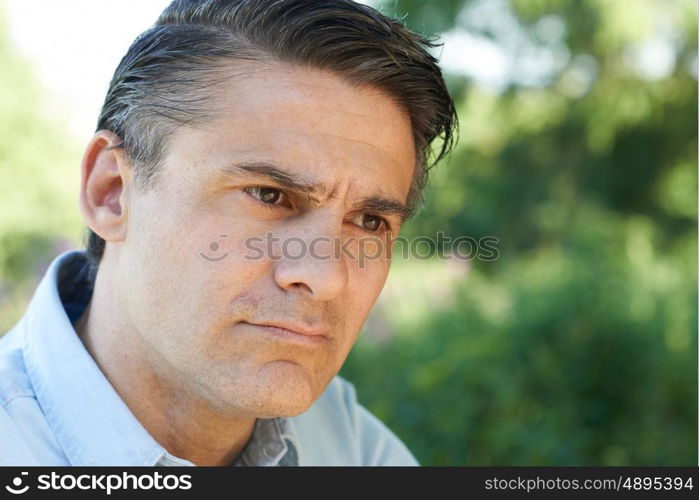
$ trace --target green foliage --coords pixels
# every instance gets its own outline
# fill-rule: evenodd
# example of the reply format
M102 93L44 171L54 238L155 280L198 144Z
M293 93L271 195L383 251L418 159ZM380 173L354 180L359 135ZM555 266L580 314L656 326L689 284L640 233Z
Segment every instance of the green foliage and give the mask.
M21 315L34 286L48 264L57 252L74 246L79 243L81 226L77 202L79 179L79 155L75 146L67 143L61 124L53 123L42 110L47 100L41 88L36 84L26 62L20 59L5 36L4 21L0 12L0 86L0 332L8 330Z
M439 259L429 263L396 261L387 285L388 300L380 302L342 373L356 384L361 401L394 428L424 464L517 465L640 465L695 464L697 455L697 270L696 266L697 148L697 81L687 68L696 55L696 14L693 2L635 1L516 0L509 10L535 44L538 20L555 16L563 22L569 62L540 86L511 83L499 93L467 81L450 79L459 100L460 142L449 162L435 169L425 208L403 235L498 236L500 258L493 262L473 260L467 272L449 282L439 277ZM389 4L417 29L438 32L458 26L507 46L499 27L455 14L487 2L438 2L400 1ZM660 79L643 78L648 68L634 68L633 55L645 39L669 35L676 60L674 72ZM400 320L405 309L423 309L408 321ZM447 302L434 299L436 289L451 297ZM445 15L431 15L438 5ZM593 81L584 81L586 67Z

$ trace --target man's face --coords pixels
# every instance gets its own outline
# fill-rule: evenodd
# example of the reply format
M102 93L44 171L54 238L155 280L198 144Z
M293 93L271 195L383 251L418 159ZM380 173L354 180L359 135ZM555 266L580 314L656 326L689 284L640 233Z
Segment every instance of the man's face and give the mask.
M381 250L374 244L350 244L337 255L336 250L349 239L373 237L382 240L398 235L401 219L395 207L406 202L416 160L410 120L389 97L373 89L353 87L331 73L276 64L237 63L235 77L222 84L211 104L218 116L205 125L179 128L171 137L157 185L143 192L127 185L127 237L104 255L113 267L115 297L122 315L116 322L135 335L149 366L161 377L225 414L238 413L259 417L301 414L315 401L341 367L385 281L390 263L385 247L382 256L360 260L363 251L373 256ZM307 329L306 335L257 325L281 324L293 329Z

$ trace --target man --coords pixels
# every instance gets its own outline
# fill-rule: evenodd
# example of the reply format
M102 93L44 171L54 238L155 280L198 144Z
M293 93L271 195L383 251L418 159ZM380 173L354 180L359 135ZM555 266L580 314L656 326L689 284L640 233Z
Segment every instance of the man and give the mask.
M418 201L426 179L432 140L441 135L443 143L432 159L439 160L450 148L455 111L427 41L371 8L345 0L175 0L153 26L136 39L114 74L98 123L82 159L80 207L89 230L88 252L67 252L53 261L21 321L0 342L0 464L31 465L411 465L417 462L398 438L357 402L352 385L336 377L384 283L390 265L390 245Z

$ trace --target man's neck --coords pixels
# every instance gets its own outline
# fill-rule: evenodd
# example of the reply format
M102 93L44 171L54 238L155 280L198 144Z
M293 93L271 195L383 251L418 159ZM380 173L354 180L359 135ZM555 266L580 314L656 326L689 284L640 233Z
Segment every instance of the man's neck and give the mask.
M146 348L122 329L116 328L106 311L100 311L105 301L100 302L100 290L96 285L92 300L75 324L75 329L87 350L126 405L152 437L171 454L201 466L230 465L242 451L252 435L256 419L248 416L233 418L216 411L200 399L190 398L178 383L159 375L142 356Z

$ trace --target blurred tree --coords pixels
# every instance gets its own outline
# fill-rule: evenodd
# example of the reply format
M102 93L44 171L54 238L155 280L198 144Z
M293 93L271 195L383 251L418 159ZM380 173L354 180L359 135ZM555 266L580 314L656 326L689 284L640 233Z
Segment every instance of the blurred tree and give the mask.
M402 16L417 30L488 47L507 61L497 80L480 84L477 68L466 78L458 68L484 64L483 74L493 73L497 57L468 60L475 52L443 53L450 83L458 101L461 125L460 142L449 162L435 169L424 209L406 229L403 235L498 236L500 256L495 262L473 260L468 274L454 283L443 282L425 263L395 262L387 287L392 299L381 302L342 373L356 384L362 401L395 428L424 464L521 465L640 465L695 464L697 455L697 277L696 258L697 158L696 5L690 1L632 0L533 0L441 1L397 0L383 9ZM419 300L396 291L421 278L445 285L452 297L447 305L437 304L427 283ZM431 310L419 316L405 310L426 308Z
M76 245L80 240L81 232L80 215L77 207L79 179L79 152L63 135L64 126L49 119L43 109L47 102L44 93L29 70L29 65L18 57L6 37L7 29L0 9L0 81L0 202L2 206L0 213L0 335L12 326L22 313L37 281L52 258L60 251Z

